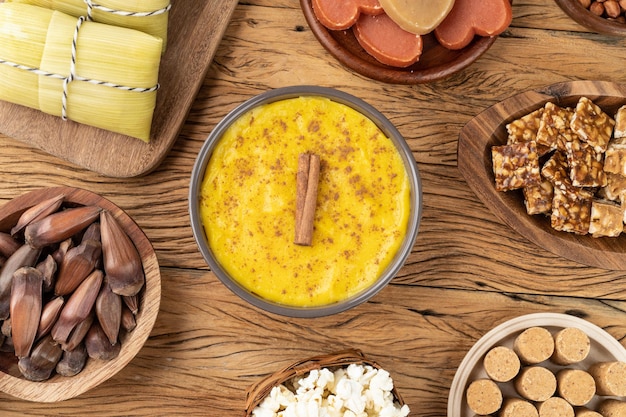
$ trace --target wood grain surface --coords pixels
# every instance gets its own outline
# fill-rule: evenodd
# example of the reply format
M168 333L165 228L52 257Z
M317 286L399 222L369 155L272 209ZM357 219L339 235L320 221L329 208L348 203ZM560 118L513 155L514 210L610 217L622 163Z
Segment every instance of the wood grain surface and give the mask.
M247 388L261 378L298 359L348 348L358 348L390 372L413 416L438 417L446 415L448 392L458 365L474 343L496 325L525 313L542 312L566 313L585 318L626 344L626 285L623 271L586 265L556 255L527 239L502 221L473 193L457 168L457 146L460 129L485 109L511 96L556 83L588 79L625 83L626 38L591 33L564 13L555 2L540 0L514 1L512 25L477 62L453 76L430 84L396 85L372 80L349 70L328 53L311 32L296 0L257 0L239 2L177 140L161 164L148 175L134 178L110 178L79 167L6 136L0 136L0 203L41 186L71 185L95 191L126 210L144 231L155 248L162 274L162 299L158 318L149 339L135 358L115 376L74 399L52 404L22 401L0 392L0 414L4 416L180 416L241 416ZM337 88L364 99L391 120L406 138L421 173L425 207L417 241L406 264L392 283L371 300L342 314L316 319L288 319L253 308L228 291L207 268L194 243L188 216L188 184L195 157L209 133L228 112L247 99L269 89L298 84L315 84Z

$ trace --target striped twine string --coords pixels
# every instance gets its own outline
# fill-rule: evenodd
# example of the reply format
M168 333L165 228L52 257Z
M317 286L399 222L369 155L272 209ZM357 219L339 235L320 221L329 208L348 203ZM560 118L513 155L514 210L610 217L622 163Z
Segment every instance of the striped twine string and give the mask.
M169 4L164 8L158 10L145 12L134 12L112 9L93 2L92 0L83 0L87 5L87 17L89 21L93 20L92 14L94 9L113 14L122 16L139 17L148 17L157 15L162 14L168 12L171 8L171 4Z
M80 81L87 82L91 84L105 86L131 92L147 93L156 91L160 88L159 84L149 88L130 87L83 77L76 74L76 66L77 44L79 31L86 18L82 16L78 18L72 41L70 70L69 75L65 76L45 71L9 61L0 58L0 63L18 69L28 71L37 75L63 80L62 107L62 119L67 121L67 103L69 84L73 81Z

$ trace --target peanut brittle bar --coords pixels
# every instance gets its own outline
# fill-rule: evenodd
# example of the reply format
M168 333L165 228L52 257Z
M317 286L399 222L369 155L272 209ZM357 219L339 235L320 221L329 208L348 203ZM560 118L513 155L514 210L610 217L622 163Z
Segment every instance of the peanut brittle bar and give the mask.
M506 125L508 135L507 139L507 143L510 144L521 142L526 142L535 141L541 120L541 117L543 112L543 108L540 108L520 118L514 120ZM551 149L547 146L537 144L537 148L539 156L547 154Z
M575 140L566 144L566 149L567 163L569 167L572 184L577 187L604 187L607 183L606 173L604 171L603 155L599 153L590 145L579 140Z
M598 193L602 198L614 201L619 201L623 193L626 193L626 177L619 174L611 173L606 173L607 183Z
M571 120L570 125L571 129L583 140L592 146L599 153L605 152L612 136L615 121L609 116L598 106L589 99L585 97L581 97L578 102Z
M591 214L589 232L593 237L615 237L620 235L624 229L623 218L624 212L621 206L612 201L604 200L594 199L591 206Z
M532 141L492 147L492 152L493 170L495 178L495 186L498 191L505 191L522 188L529 185L538 184L540 180L539 160L537 152L536 142Z
M626 104L618 109L615 115L615 124L614 128L613 137L617 139L626 138Z
M572 189L572 186L554 187L554 196L552 204L551 221L551 225L555 230L573 233L582 235L588 234L589 230L591 213L592 197L584 195Z
M626 137L611 140L604 155L604 171L608 173L620 174L626 176Z
M549 181L544 179L541 183L535 185L531 185L523 188L524 201L527 212L530 215L550 213L552 208L552 201L554 192L552 183Z
M541 168L541 175L548 180L554 185L558 185L564 182L569 182L570 175L566 157L561 151L555 151Z
M562 108L551 102L545 104L536 138L537 144L546 146L553 150L557 149L565 151L565 144L579 137L570 127L571 122L574 112L569 108Z

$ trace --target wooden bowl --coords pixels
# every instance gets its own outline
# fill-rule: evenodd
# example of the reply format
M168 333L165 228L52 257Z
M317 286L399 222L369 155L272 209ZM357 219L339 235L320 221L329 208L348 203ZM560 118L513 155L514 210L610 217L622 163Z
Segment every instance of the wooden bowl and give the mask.
M603 34L622 36L626 36L626 24L615 21L612 21L606 18L598 16L592 13L587 9L582 6L578 0L556 0L556 2L566 14L579 24L592 31Z
M69 187L56 187L36 190L15 198L0 208L0 231L8 232L23 211L37 203L63 193L68 205L96 205L112 213L137 247L142 260L146 280L145 285L139 295L139 311L136 317L136 327L132 332L120 335L121 349L119 356L111 361L103 361L88 359L86 366L80 373L72 377L65 377L55 374L49 380L42 382L32 382L22 377L17 367L17 359L13 353L0 352L0 390L15 397L25 400L41 402L56 402L76 397L115 375L131 361L143 346L153 328L159 309L161 294L161 285L160 272L156 255L150 242L136 223L120 208L108 200L90 191Z
M497 37L484 37L476 36L470 44L461 50L449 50L440 45L432 32L423 36L423 52L418 62L406 68L392 67L379 62L363 49L356 39L351 29L338 31L329 30L318 21L313 10L311 0L300 0L301 7L308 24L319 42L340 62L345 66L366 77L379 81L396 84L416 84L433 82L442 79L462 70L481 57L491 46L495 41Z
M459 135L457 155L459 170L470 187L495 215L519 233L539 246L555 254L579 263L604 269L619 270L626 270L626 234L616 237L593 238L589 235L582 236L554 230L550 225L550 217L541 215L530 216L526 212L521 191L496 192L492 165L491 146L505 144L507 140L506 124L543 106L546 102L551 101L560 106L574 106L581 96L589 98L612 117L620 106L626 104L626 86L610 82L594 81L575 81L555 84L536 90L532 90L516 95L496 104L482 112L464 126Z

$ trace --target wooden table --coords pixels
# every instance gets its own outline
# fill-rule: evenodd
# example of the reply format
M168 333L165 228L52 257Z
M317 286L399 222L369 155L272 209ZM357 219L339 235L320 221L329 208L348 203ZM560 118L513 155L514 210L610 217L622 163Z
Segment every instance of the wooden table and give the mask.
M178 140L164 162L154 172L138 178L116 179L95 174L0 135L0 203L38 187L65 185L80 187L102 194L126 210L144 230L156 249L162 273L162 297L160 313L150 338L135 359L118 375L75 399L53 404L31 403L0 394L1 416L47 415L158 416L239 416L244 404L244 390L260 378L297 359L350 347L358 348L389 370L414 415L436 417L445 416L449 389L459 363L474 343L494 326L524 313L557 312L580 316L601 327L626 345L626 287L623 272L588 267L556 256L527 241L496 218L468 188L456 167L457 136L463 125L487 107L511 95L557 82L586 79L626 82L626 39L592 34L568 18L554 2L542 0L514 1L514 22L483 57L466 70L437 83L409 86L383 84L358 75L340 65L313 37L296 0L252 0L239 3ZM393 282L370 301L343 314L317 319L288 319L253 308L226 289L208 269L196 247L189 224L187 194L192 164L206 137L226 113L250 97L272 88L298 84L315 84L338 88L372 103L396 125L412 149L422 177L424 205L423 217L417 241L408 261Z

